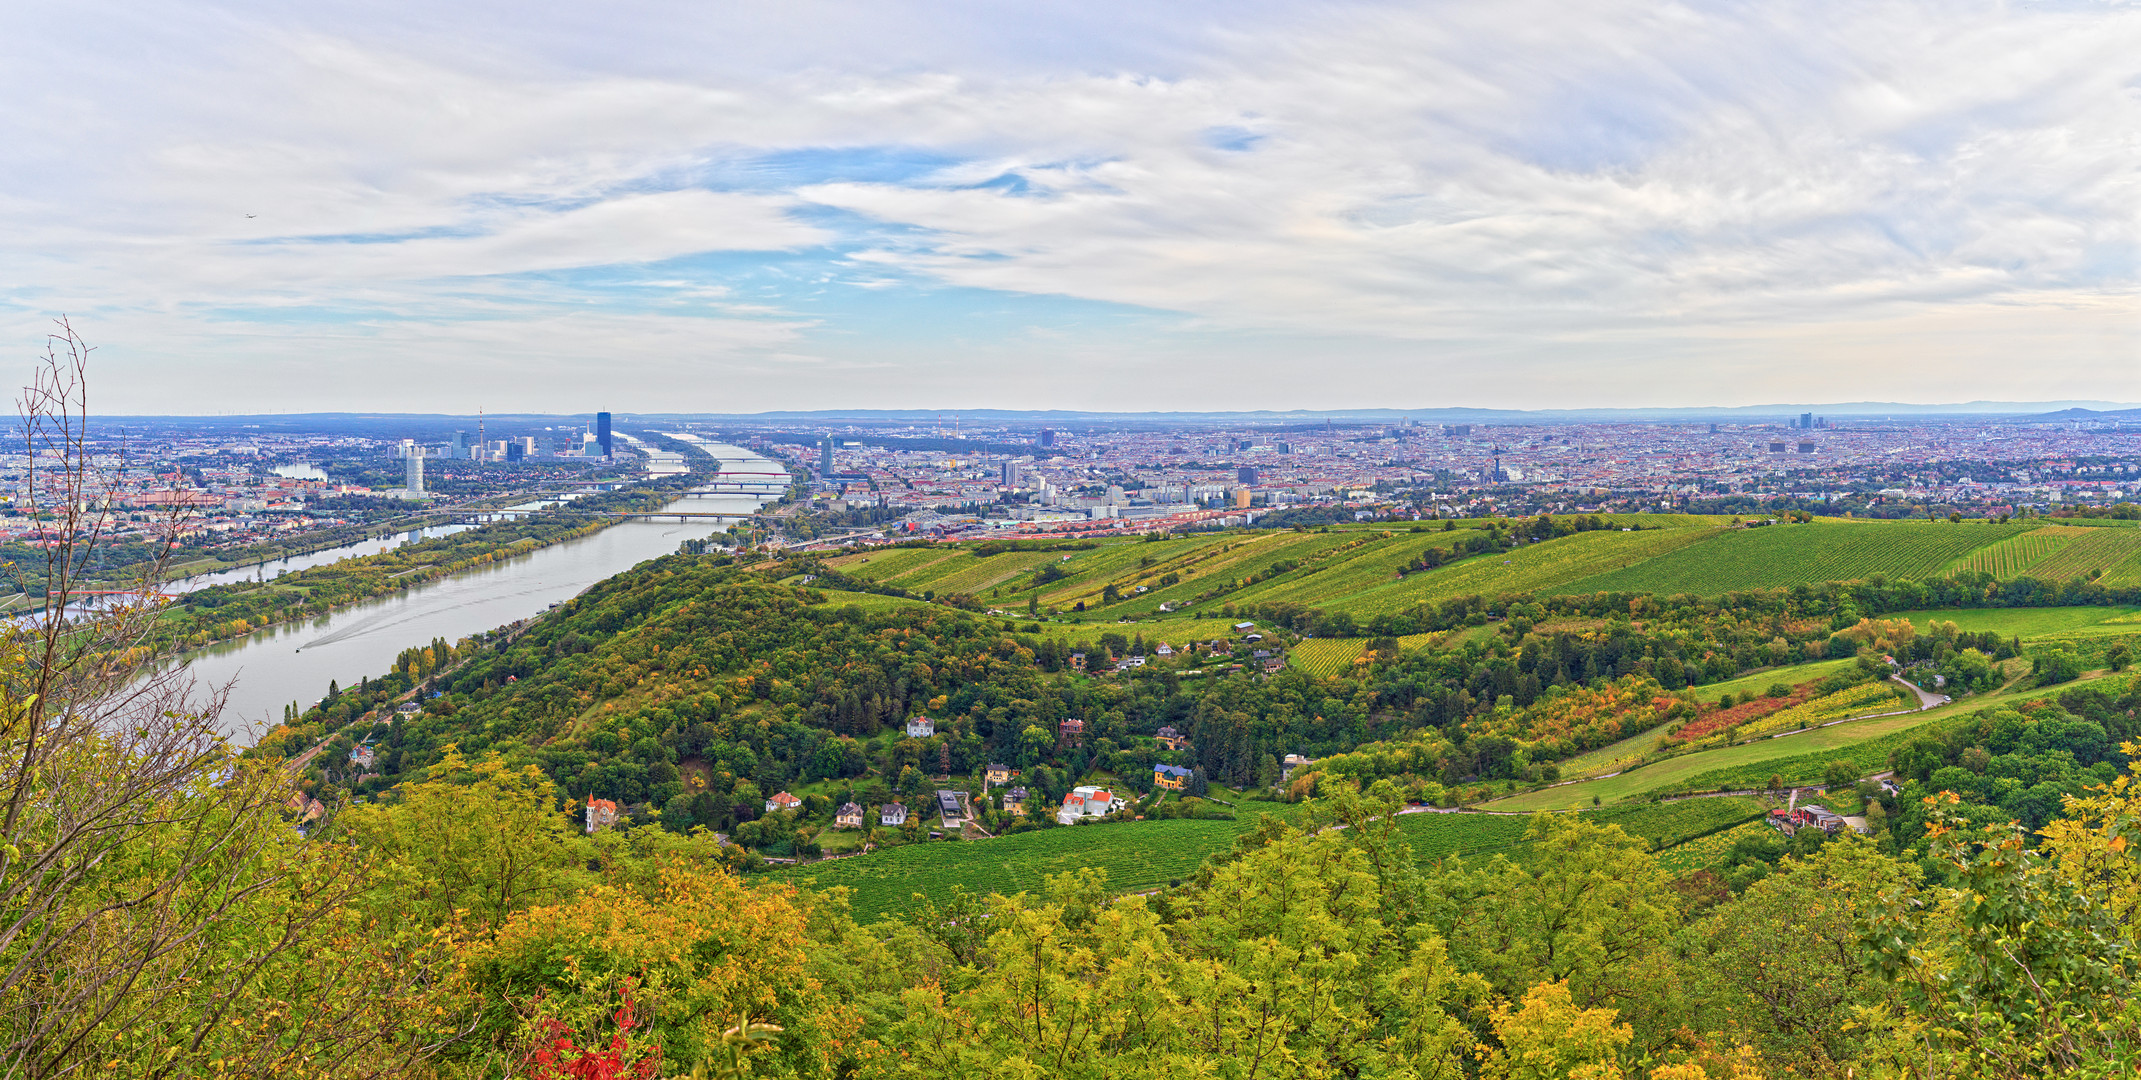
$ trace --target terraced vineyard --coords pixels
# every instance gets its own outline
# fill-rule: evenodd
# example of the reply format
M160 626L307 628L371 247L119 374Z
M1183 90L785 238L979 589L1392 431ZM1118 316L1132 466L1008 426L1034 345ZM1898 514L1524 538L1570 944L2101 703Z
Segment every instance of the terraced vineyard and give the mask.
M2104 585L2122 587L2141 586L2141 553L2135 553L2108 569L2100 580Z
M1682 877L1700 870L1715 868L1722 863L1733 847L1743 838L1762 835L1773 830L1764 821L1756 819L1707 836L1694 839L1661 852L1658 857L1659 866L1675 877Z
M1612 531L1587 532L1521 547L1502 554L1476 556L1450 566L1420 573L1345 597L1336 607L1362 616L1403 611L1427 601L1467 595L1491 596L1511 593L1568 591L1558 586L1617 567L1627 566L1693 545L1698 547L1721 534L1719 530L1705 527L1624 532Z
M916 909L915 894L942 898L954 884L979 893L1039 892L1047 876L1092 866L1107 871L1110 887L1124 891L1151 889L1191 875L1207 854L1228 848L1251 821L1246 814L1238 821L1176 820L1058 828L983 841L925 843L888 848L864 855L771 872L773 879L850 889L853 914L863 922Z
M862 579L879 582L889 582L894 578L926 566L951 559L958 553L936 548L891 548L861 554L838 557L826 562L829 567Z
M1340 527L1311 531L1239 531L1159 540L1110 539L1093 546L979 555L962 548L888 549L834 558L827 564L852 575L942 597L963 593L1011 611L1037 603L1066 613L1084 605L1085 619L1149 618L1195 607L1192 618L1219 606L1291 603L1369 618L1463 595L1582 594L1600 591L1713 594L1882 576L1924 580L1972 569L2007 579L2024 575L2062 581L2099 574L2106 585L2141 585L2141 529L1930 522L1827 521L1732 530L1694 515L1650 515L1662 528L1584 532L1495 554L1467 556L1433 570L1398 574L1432 549L1454 550L1476 532L1427 526ZM1351 657L1325 659L1326 645L1296 659L1317 671L1340 669ZM1121 599L1104 603L1111 585Z
M977 558L969 553L931 566L926 587L940 595L959 594L979 595L989 589L1029 574L1045 564L1061 560L1061 554L1049 552L1012 552Z
M1364 591L1399 585L1399 568L1416 564L1427 550L1439 548L1448 553L1478 533L1473 529L1450 532L1399 533L1388 539L1378 539L1363 547L1333 555L1283 577L1244 590L1233 599L1240 603L1295 602L1321 607L1336 602L1342 603Z
M2018 535L2031 527L1970 523L1818 523L1726 531L1710 540L1620 569L1573 581L1558 591L1578 593L1612 591L1713 595L1731 591L1786 587L1809 582L1855 580L1879 574L1894 578L1925 579L1940 576L1949 566L1983 548Z
M2085 532L2089 530L2048 527L2007 538L1973 552L1951 565L1950 571L1974 571L1988 573L2003 580L2023 576L2029 568L2072 542L2073 536L2063 534Z
M1126 598L1122 604L1108 607L1108 612L1135 615L1156 612L1162 604L1180 606L1223 584L1236 583L1271 572L1276 565L1287 562L1321 566L1321 558L1334 550L1357 544L1346 553L1348 557L1362 557L1379 544L1374 536L1355 533L1297 533L1285 532L1236 537L1228 543L1142 568L1133 563L1123 572L1104 578L1081 579L1076 587L1042 596L1043 604L1061 604L1082 599L1090 605L1097 603L1106 584L1114 583ZM1227 593L1226 601L1240 602L1247 589ZM1160 583L1169 573L1180 578L1173 586ZM1134 587L1145 584L1149 592L1135 595Z
M2141 529L2105 528L2071 528L2060 531L2080 534L2054 553L2031 567L2028 575L2047 581L2066 581L2085 578L2097 571L2108 577L2114 568L2120 568L2141 554Z
M1314 639L1301 642L1290 651L1288 666L1318 677L1331 677L1346 672L1364 652L1367 642L1363 639Z
M774 870L767 876L812 887L848 887L855 916L864 922L917 909L915 894L940 897L955 883L978 893L1040 891L1047 876L1089 866L1107 871L1110 888L1126 892L1156 888L1191 875L1207 855L1228 849L1262 812L1291 818L1301 807L1255 802L1242 804L1236 821L1168 820L1058 828L981 841L913 844L857 856ZM1414 813L1398 817L1398 832L1423 864L1447 856L1481 857L1504 851L1515 854L1530 820L1523 815ZM1615 825L1663 850L1760 814L1759 805L1748 799L1713 799L1586 811L1584 817Z

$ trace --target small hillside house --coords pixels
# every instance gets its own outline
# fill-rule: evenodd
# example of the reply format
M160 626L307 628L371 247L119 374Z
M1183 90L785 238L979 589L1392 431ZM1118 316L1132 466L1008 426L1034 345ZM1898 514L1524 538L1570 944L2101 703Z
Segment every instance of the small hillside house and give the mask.
M859 829L863 827L864 819L864 812L861 806L852 802L842 804L836 812L834 824L836 829Z
M882 804L879 808L880 825L886 827L897 827L903 825L908 817L907 808L901 803Z
M1156 787L1168 790L1180 791L1187 786L1192 776L1192 770L1168 764L1155 764L1154 769L1154 783Z
M925 717L917 717L907 720L905 727L906 736L910 738L928 738L933 736L935 732L933 719Z
M782 791L765 800L765 809L767 813L798 809L802 804L802 800L787 792Z
M999 786L1008 782L1011 777L1011 771L1008 765L992 763L987 766L985 773L985 784L989 786Z
M1294 772L1309 765L1313 764L1313 759L1297 754L1288 754L1282 761L1281 780L1290 780Z
M1171 751L1178 751L1190 745L1188 737L1172 726L1162 726L1155 735L1156 741Z
M1004 812L1017 816L1024 816L1026 812L1026 806L1029 796L1027 789L1020 787L1007 789L1001 797Z

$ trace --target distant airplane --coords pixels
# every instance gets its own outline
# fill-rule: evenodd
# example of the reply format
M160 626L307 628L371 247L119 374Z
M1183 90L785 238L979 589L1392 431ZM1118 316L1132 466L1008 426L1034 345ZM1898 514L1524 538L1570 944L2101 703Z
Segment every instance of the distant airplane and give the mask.
M257 215L248 213L244 215L247 219L252 219L257 217Z

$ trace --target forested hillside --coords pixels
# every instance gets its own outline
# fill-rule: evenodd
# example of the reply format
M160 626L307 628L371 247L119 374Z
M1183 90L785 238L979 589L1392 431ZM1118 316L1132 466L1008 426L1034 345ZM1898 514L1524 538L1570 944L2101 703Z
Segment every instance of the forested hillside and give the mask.
M389 672L342 687L235 759L209 739L141 812L110 819L140 861L98 859L30 894L62 943L118 918L155 949L121 956L163 991L112 989L47 948L12 945L45 1002L107 1000L125 1012L18 1010L9 1037L45 1071L157 1076L173 1061L203 1075L991 1077L1623 1077L1632 1080L2110 1075L2131 1065L2141 1025L2131 1009L2140 681L2127 673L2133 617L2100 582L2050 584L1973 567L1925 581L1880 578L1708 595L1501 593L1436 598L1356 620L1289 558L1358 558L1404 582L1449 532L1293 533L990 551L912 547L872 554L907 573L967 559L961 586L1106 556L1100 608L1140 595L1130 577L1203 552L1293 591L1210 618L1021 613L800 558L752 563L692 551L644 563L523 626L409 648ZM1453 563L1674 533L1575 527L1518 541L1513 526ZM1058 825L1081 785L1116 795L1105 814ZM23 841L81 851L83 832ZM52 782L45 771L16 771L25 792Z

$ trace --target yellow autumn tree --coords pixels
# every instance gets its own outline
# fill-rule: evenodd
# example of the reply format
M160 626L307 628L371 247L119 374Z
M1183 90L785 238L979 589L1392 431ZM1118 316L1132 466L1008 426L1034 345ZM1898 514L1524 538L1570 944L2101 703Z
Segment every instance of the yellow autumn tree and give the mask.
M666 1076L725 1052L723 1033L744 1024L770 1024L779 1031L752 1051L776 1075L825 1076L868 1052L854 1040L860 1023L849 1008L834 1000L808 971L811 903L790 886L748 886L731 873L673 857L646 887L597 884L564 903L535 907L517 915L490 940L472 950L462 974L462 989L474 998L495 1003L460 1064L518 1072L534 1051L564 1035L581 1047L623 1036L637 1053L658 1058Z
M1502 1046L1489 1049L1483 1056L1481 1075L1489 1080L1620 1080L1624 1075L1618 1064L1619 1051L1634 1037L1629 1025L1616 1023L1617 1013L1611 1009L1581 1009L1575 1004L1566 980L1532 986L1525 994L1520 1009L1503 1002L1492 1014L1491 1023Z

